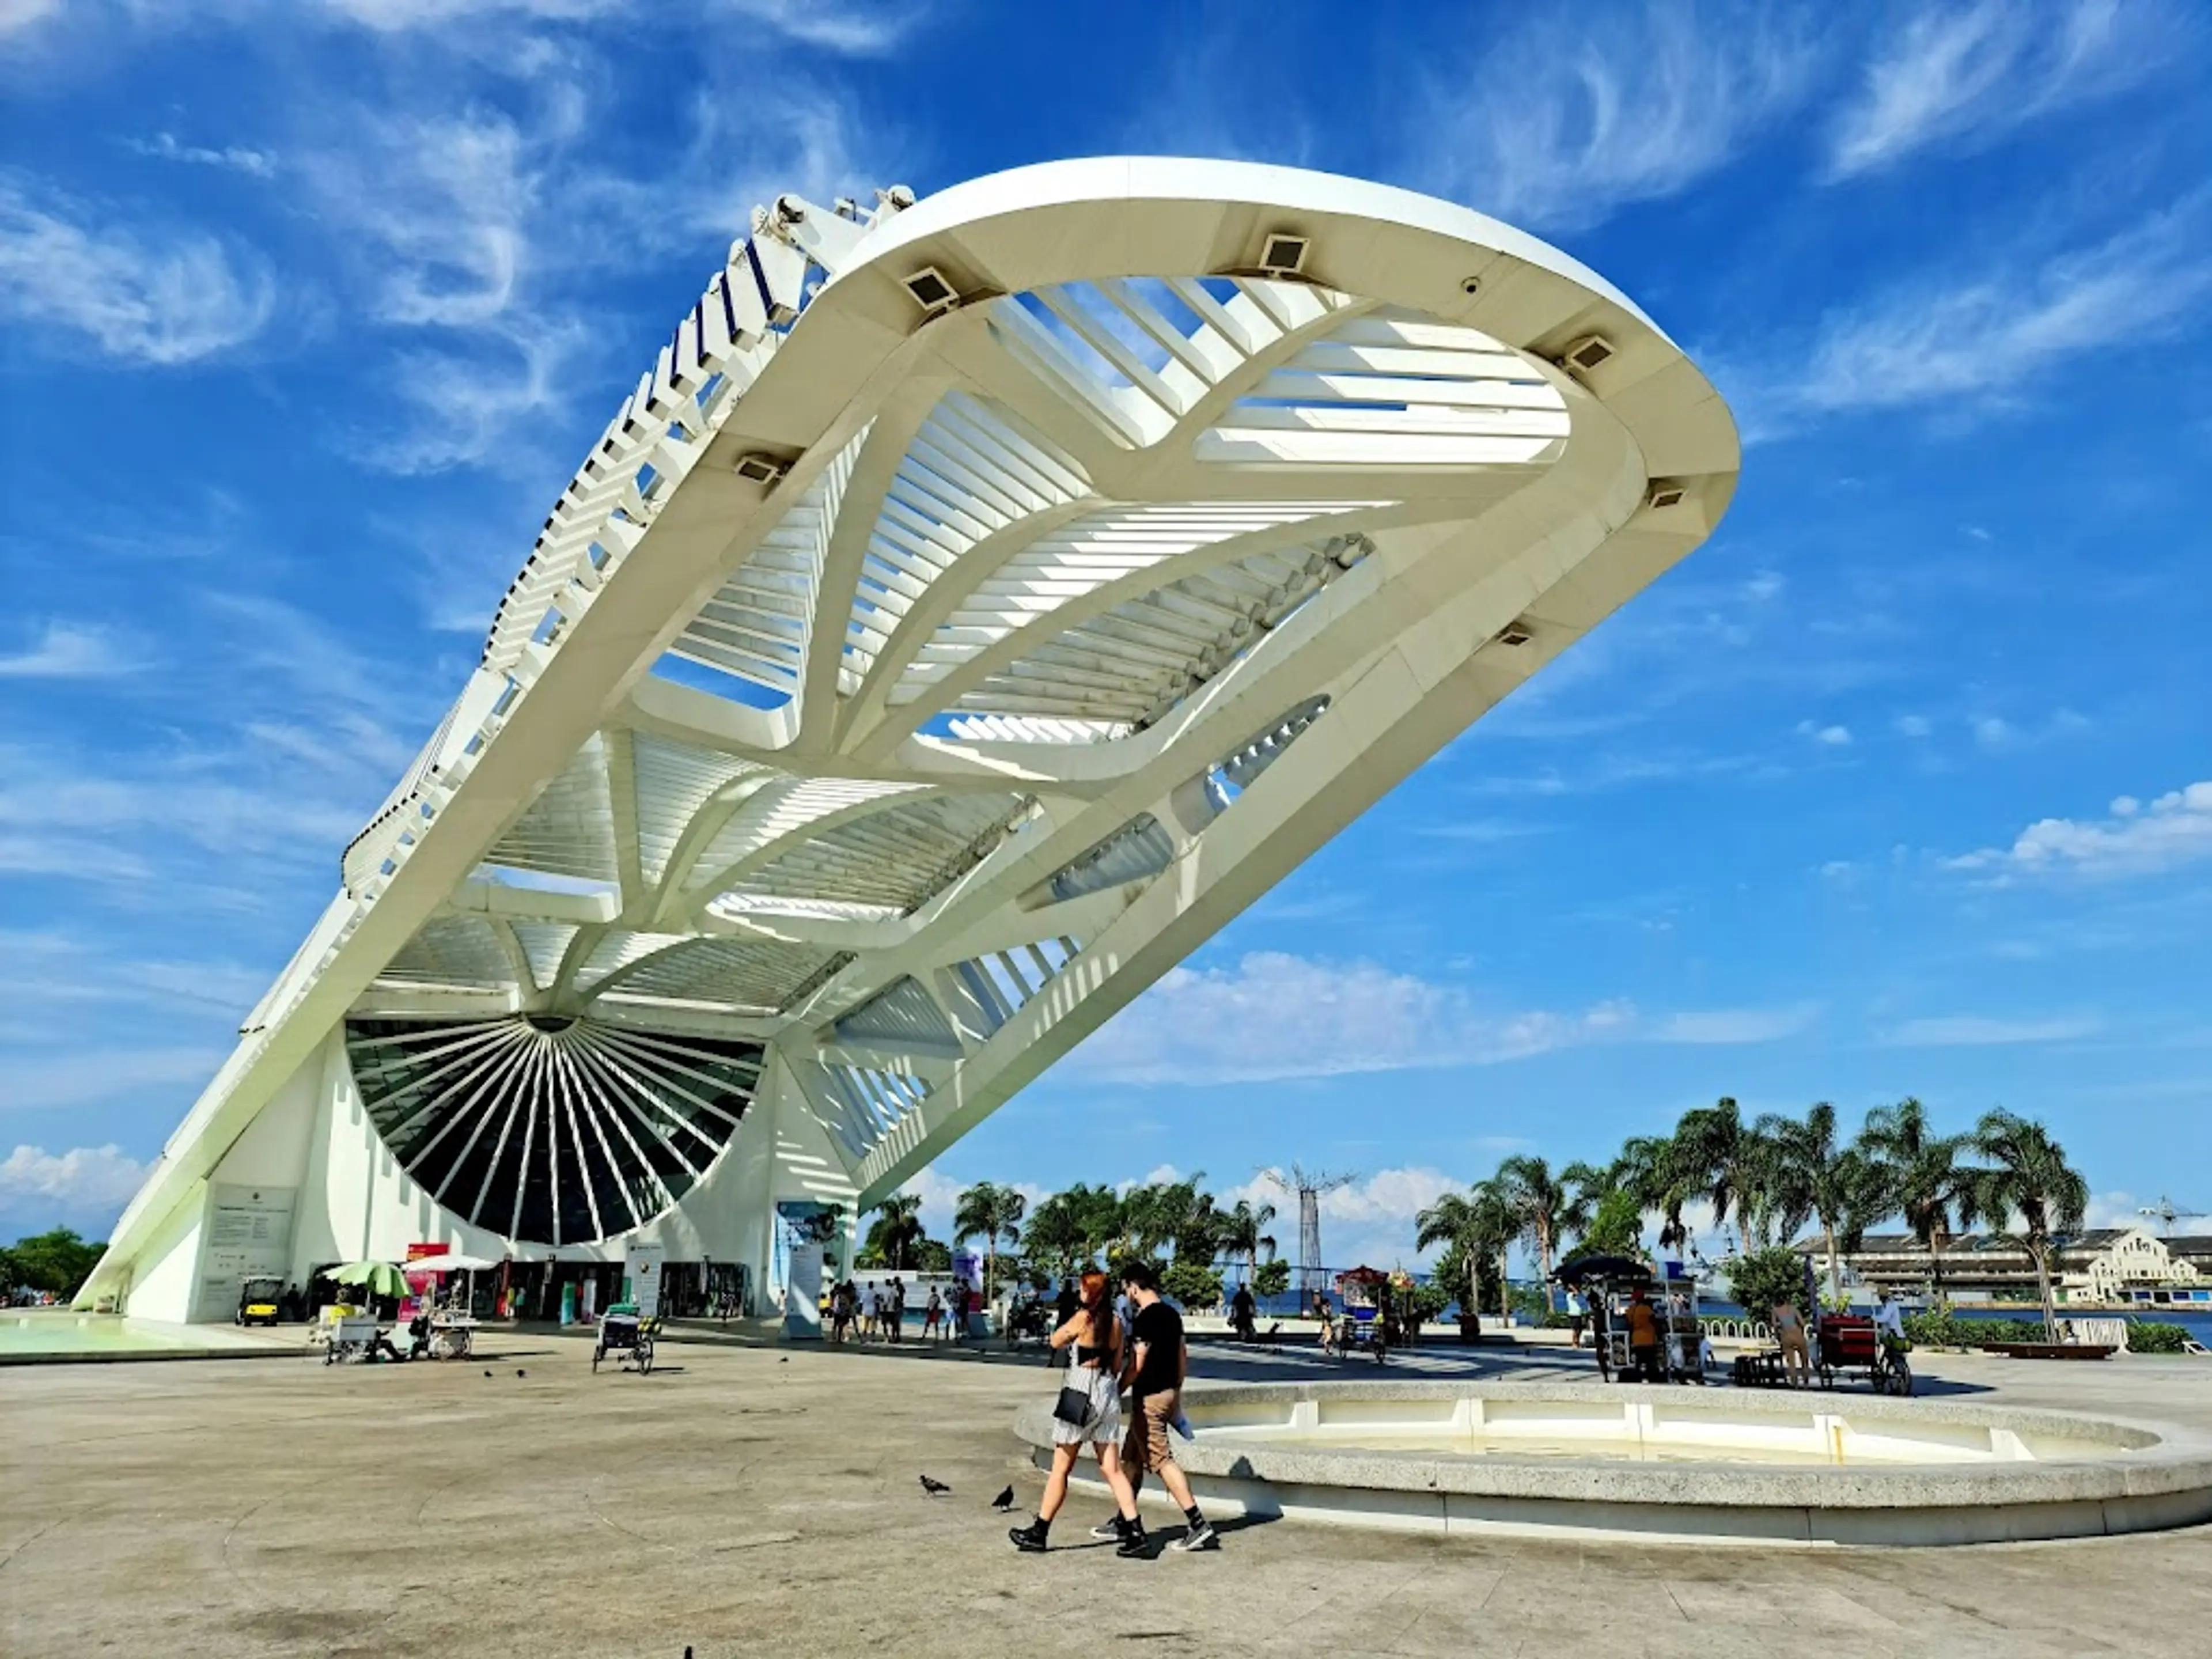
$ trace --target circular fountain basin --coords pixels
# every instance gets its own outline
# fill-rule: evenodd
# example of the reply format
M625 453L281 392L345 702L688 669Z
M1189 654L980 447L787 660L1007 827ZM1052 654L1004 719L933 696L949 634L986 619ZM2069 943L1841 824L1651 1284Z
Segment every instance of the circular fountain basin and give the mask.
M1433 1532L1812 1544L1932 1545L2097 1535L2186 1525L2212 1519L2212 1435L2174 1426L1942 1400L1900 1400L1827 1392L1766 1392L1612 1385L1381 1381L1195 1386L1186 1401L1195 1438L1176 1443L1176 1455L1208 1510ZM1024 1408L1015 1425L1042 1467L1051 1460L1049 1401ZM1088 1458L1078 1464L1078 1481L1103 1490Z

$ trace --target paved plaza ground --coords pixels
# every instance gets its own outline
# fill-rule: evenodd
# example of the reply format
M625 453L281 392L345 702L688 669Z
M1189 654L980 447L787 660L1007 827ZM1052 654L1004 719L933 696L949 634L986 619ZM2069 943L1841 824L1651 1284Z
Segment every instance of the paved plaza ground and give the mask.
M1274 1522L1226 1526L1220 1553L1124 1562L1084 1536L1103 1506L1074 1498L1046 1557L1016 1556L988 1499L1011 1480L1024 1517L1041 1486L1008 1429L1016 1406L1048 1386L1038 1364L894 1351L786 1350L707 1337L665 1344L656 1375L591 1375L587 1342L538 1333L503 1335L477 1364L330 1368L291 1358L0 1369L0 1651L12 1659L83 1659L86 1655L635 1656L820 1655L1258 1655L1922 1656L2025 1658L2212 1654L2212 1528L2118 1539L1938 1550L1824 1550L1446 1540ZM2212 1362L2136 1359L2091 1366L1921 1356L1933 1385L2002 1403L2071 1406L2212 1427ZM1491 1351L1404 1355L1394 1373L1583 1376L1588 1362L1556 1350ZM1338 1374L1303 1351L1248 1360L1210 1342L1194 1353L1201 1374L1240 1380ZM950 1498L924 1496L921 1473L950 1482Z

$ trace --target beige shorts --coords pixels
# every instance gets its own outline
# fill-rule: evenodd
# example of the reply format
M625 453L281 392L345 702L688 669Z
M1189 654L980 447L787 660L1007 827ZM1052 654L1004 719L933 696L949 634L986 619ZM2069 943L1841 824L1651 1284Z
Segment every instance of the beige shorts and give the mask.
M1125 1466L1136 1471L1155 1472L1174 1462L1170 1439L1170 1422L1177 1413L1179 1390L1170 1390L1134 1397L1121 1454Z

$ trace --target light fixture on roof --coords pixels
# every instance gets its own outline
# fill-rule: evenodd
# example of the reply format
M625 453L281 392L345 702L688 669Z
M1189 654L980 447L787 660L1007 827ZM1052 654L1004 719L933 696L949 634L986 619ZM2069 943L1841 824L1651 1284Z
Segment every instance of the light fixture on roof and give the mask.
M1662 509L1676 506L1684 500L1687 492L1686 484L1668 478L1650 481L1646 495L1646 506L1655 509Z
M1516 647L1528 643L1534 636L1530 623L1522 619L1516 619L1500 630L1494 637L1497 642L1510 647Z
M1310 239L1288 233L1271 233L1264 239L1257 264L1259 270L1268 276L1279 277L1299 275L1302 271L1311 246Z
M902 278L902 284L924 312L933 316L954 308L959 302L958 292L951 281L935 266L925 266Z
M771 455L759 452L749 452L741 455L732 468L737 476L765 487L771 487L781 479L788 471L788 463Z
M1564 366L1580 373L1589 373L1616 356L1616 348L1603 336L1593 333L1578 338L1568 346L1560 361Z

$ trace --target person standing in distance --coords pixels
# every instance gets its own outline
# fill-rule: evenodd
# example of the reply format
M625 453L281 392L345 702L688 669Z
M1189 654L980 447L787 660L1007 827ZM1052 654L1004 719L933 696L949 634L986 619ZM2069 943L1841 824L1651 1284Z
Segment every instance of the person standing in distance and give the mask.
M1186 1475L1174 1458L1170 1437L1170 1425L1180 1414L1179 1396L1188 1373L1188 1353L1182 1316L1159 1293L1156 1273L1147 1262L1132 1261L1121 1269L1123 1290L1135 1310L1123 1380L1132 1394L1130 1419L1121 1460L1133 1497L1147 1471L1157 1473L1173 1499L1183 1510L1188 1530L1168 1547L1179 1552L1218 1548L1218 1538L1196 1503ZM1114 1536L1113 1523L1093 1534Z

